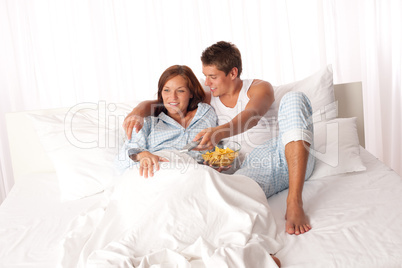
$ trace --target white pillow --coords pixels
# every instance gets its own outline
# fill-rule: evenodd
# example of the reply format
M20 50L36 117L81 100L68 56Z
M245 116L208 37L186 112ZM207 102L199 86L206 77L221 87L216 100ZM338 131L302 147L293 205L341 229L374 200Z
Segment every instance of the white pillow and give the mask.
M274 86L275 101L268 112L268 116L276 117L278 113L280 101L285 94L292 91L300 91L306 94L306 95L311 101L313 112L313 121L314 123L331 119L337 117L337 106L335 102L335 98L333 84L333 75L332 66L329 65L302 80L291 83L278 86Z
M104 190L112 184L116 174L114 166L114 159L120 149L125 137L124 131L121 127L122 122L126 114L131 111L132 105L119 105L111 104L107 106L105 102L99 102L99 104L89 103L85 103L79 104L73 107L66 113L46 115L39 115L31 114L29 115L39 136L39 139L45 151L51 159L57 174L61 193L61 197L62 201L78 199L98 193Z
M317 179L322 177L340 174L350 172L364 171L366 169L360 157L360 149L356 124L356 117L351 118L338 118L325 122L321 122L314 125L314 150L310 151L316 156L316 163L315 168L309 180Z

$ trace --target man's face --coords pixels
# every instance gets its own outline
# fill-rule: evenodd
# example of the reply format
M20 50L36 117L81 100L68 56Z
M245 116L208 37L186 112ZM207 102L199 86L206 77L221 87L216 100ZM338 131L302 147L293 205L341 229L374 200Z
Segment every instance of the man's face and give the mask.
M217 69L216 66L212 65L203 65L202 69L203 73L205 76L205 86L209 87L211 92L214 97L217 97L227 93L229 91L232 80L229 73L226 77L224 72Z

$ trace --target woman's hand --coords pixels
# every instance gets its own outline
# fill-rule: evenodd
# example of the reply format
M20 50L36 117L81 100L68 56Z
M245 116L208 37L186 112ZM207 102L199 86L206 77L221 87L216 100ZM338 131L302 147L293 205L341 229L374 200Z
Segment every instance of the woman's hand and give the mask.
M137 159L140 163L140 165L139 172L140 176L145 176L143 177L148 178L148 176L152 177L154 174L154 168L156 172L157 171L159 170L159 162L168 162L168 160L166 159L153 154L147 151L143 151L145 152L142 152L137 155Z

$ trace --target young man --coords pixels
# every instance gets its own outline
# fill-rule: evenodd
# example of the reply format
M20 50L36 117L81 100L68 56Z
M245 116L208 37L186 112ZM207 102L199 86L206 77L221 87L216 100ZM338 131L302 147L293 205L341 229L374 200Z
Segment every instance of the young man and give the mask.
M274 92L270 83L260 80L242 80L240 77L242 70L241 54L235 45L227 42L221 41L204 50L201 57L205 79L205 85L211 90L206 92L206 102L212 105L217 113L219 126L202 130L193 140L203 137L198 149L211 149L222 139L231 139L239 141L242 146L241 158L243 162L240 169L235 173L245 175L255 180L263 189L267 197L288 188L286 219L286 233L299 235L309 231L311 227L303 209L302 192L305 179L311 175L314 167L314 158L309 153L308 148L312 144L313 130L311 120L311 105L307 97L298 91L285 95L282 99L278 115L279 129L279 134L276 138L272 138L272 131L270 123L272 119L267 113L274 101ZM144 117L151 114L153 101L146 101L137 106L126 118L123 125L129 138L133 129L140 130Z

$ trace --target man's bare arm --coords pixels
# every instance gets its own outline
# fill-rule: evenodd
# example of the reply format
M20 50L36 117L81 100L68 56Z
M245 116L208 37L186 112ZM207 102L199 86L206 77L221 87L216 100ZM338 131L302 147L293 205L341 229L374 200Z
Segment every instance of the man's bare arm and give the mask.
M123 127L125 131L128 138L129 139L131 139L133 129L135 128L137 134L142 127L144 121L144 117L148 116L153 115L154 111L157 105L157 100L148 100L140 103L128 114L124 120L123 125Z
M268 82L261 80L254 80L252 85L247 93L250 100L243 111L231 121L239 121L240 125L239 129L240 131L233 135L239 134L255 126L259 121L266 113L269 110L275 99L272 85ZM245 112L243 119L235 119L238 117L244 112ZM237 122L232 122L235 124Z
M259 80L255 80L247 93L250 100L243 111L241 112L228 123L212 128L206 129L197 134L194 140L204 137L199 146L198 149L212 148L221 140L244 132L249 129L255 126L264 114L268 111L275 99L272 85L265 81Z

